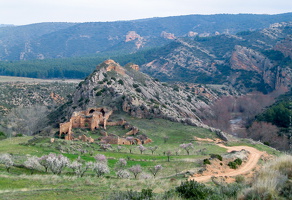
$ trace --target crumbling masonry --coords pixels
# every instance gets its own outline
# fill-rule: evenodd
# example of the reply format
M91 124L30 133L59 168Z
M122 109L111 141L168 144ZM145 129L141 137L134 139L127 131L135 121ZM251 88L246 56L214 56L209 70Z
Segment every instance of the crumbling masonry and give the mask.
M105 107L100 107L102 108L90 108L84 111L77 111L73 113L71 118L69 122L61 123L60 126L59 135L60 139L63 135L65 138L65 140L73 140L72 129L73 128L88 128L93 131L95 129L100 127L98 126L103 126L104 129L106 129L107 121L113 111L112 110Z

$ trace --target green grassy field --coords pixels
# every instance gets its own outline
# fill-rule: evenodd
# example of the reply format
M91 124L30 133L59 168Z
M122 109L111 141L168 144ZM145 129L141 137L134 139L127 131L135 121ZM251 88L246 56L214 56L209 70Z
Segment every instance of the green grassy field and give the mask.
M202 165L202 160L209 157L210 153L225 154L227 150L211 143L194 141L194 136L204 138L216 138L216 135L208 130L161 119L138 119L122 116L154 141L144 147L159 146L152 156L151 150L144 151L142 155L137 147L133 147L132 154L129 151L130 146L123 146L120 152L117 151L117 145L111 145L114 147L107 151L101 151L98 144L89 144L78 141L68 141L57 139L54 143L50 143L50 138L42 137L34 138L29 136L9 138L4 140L0 140L0 153L11 153L16 160L16 164L22 164L29 155L35 155L39 157L51 152L64 155L72 161L76 159L80 156L84 161L94 161L95 154L104 154L108 159L110 173L101 178L96 177L93 171L88 171L82 178L77 178L73 173L71 169L67 168L58 176L51 173L46 173L42 170L30 175L30 170L22 167L12 167L9 173L5 170L4 165L0 165L0 199L104 199L113 191L124 191L129 190L140 191L144 188L150 188L156 193L162 193L179 185L182 181L188 179L183 175L176 175L189 170L198 170ZM127 168L139 164L145 173L149 173L148 168L157 165L162 165L163 169L158 174L156 178L144 179L136 179L132 176L128 179L118 179L114 171L114 167L119 158L123 158L127 160ZM179 150L179 144L192 142L194 146L189 155L182 149ZM108 127L107 132L119 134L121 130L121 127ZM169 150L172 151L169 163L164 152ZM96 133L85 130L87 134L97 138ZM86 149L87 153L81 154L77 149ZM165 143L163 137L170 137ZM264 148L260 146L257 148Z

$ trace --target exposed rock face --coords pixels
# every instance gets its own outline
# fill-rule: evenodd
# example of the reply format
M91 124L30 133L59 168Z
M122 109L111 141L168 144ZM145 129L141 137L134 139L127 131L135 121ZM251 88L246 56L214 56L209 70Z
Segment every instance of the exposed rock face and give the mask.
M145 44L145 39L138 34L134 31L129 31L126 36L126 38L125 42L135 41L136 48L139 49L142 47L143 47L144 42Z
M232 69L237 69L251 71L255 71L259 73L261 73L264 71L273 67L273 65L270 60L265 57L265 56L254 50L244 47L237 45L231 57L230 62Z
M126 36L126 38L125 42L128 42L134 40L139 39L142 37L134 31L129 31Z
M162 37L166 39L174 40L176 37L175 38L174 34L165 32L166 31L162 31L161 36Z
M198 33L197 32L189 31L188 33L188 37L194 37L198 35Z
M159 79L165 81L187 81L195 83L200 83L225 84L235 87L239 92L246 93L252 91L270 92L276 89L283 87L289 90L291 86L291 68L289 67L291 60L292 44L291 40L292 28L292 23L279 23L273 25L269 28L259 31L249 31L235 35L217 34L213 37L204 38L199 35L196 39L184 38L178 38L161 50L161 54L157 53L153 56L153 60L141 66L141 71ZM189 36L194 35L190 31ZM281 52L284 54L282 57Z

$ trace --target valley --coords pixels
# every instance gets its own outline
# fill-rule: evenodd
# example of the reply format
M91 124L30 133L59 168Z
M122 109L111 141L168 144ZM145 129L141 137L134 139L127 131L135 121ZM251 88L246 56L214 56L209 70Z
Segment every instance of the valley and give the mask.
M127 21L75 23L43 23L20 26L0 26L0 199L95 199L116 200L131 199L135 200L232 199L248 200L255 199L291 199L292 155L291 109L292 61L292 30L291 13L272 15L230 14L206 15L192 15Z

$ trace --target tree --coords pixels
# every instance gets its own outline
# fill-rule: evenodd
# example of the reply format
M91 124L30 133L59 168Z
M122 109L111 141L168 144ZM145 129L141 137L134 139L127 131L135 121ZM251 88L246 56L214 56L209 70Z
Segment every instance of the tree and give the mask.
M83 176L87 170L93 166L93 163L92 162L88 162L84 163L76 161L74 161L67 166L72 169L74 171L75 175L79 177L83 177Z
M61 174L62 170L69 164L69 159L61 154L59 155L53 154L55 153L50 153L47 158L47 162L49 163L49 168L53 173L58 175Z
M167 152L166 150L167 160L169 163L170 161L170 157L172 154L172 153L169 149Z
M187 153L189 155L190 150L194 148L192 143L188 143L186 144L184 143L180 145L180 148L184 149Z
M145 147L144 147L141 143L138 147L141 153L141 154L148 149Z
M148 147L148 149L152 152L152 156L153 154L158 148L158 146L150 147L152 146Z
M109 144L101 144L100 147L102 150L106 151L112 148L113 147Z
M6 153L7 154L0 154L0 164L4 164L7 171L8 172L9 172L11 167L12 167L14 163L11 155Z
M151 168L149 168L149 170L154 177L155 178L157 174L161 169L162 171L162 166L161 165L157 165Z
M129 169L129 170L134 176L136 180L139 173L140 174L142 171L141 166L139 165L135 165L130 168Z
M116 173L117 177L120 178L124 178L125 179L130 177L130 174L128 170L122 169L123 170L118 170Z
M38 159L39 164L45 168L45 172L48 172L48 169L50 164L48 160L48 155L44 155Z
M107 163L107 159L105 155L101 154L97 154L94 158L96 159L96 162L103 163Z
M122 149L122 146L120 145L117 146L117 150L119 153Z
M108 165L105 163L98 162L94 163L92 167L93 171L95 171L95 172L98 178L99 177L100 177L104 175L105 174L110 172Z
M169 137L168 136L164 136L163 139L165 144L169 139Z
M130 147L129 145L127 149L129 150L129 153L132 153L134 147L130 145Z
M7 132L12 132L15 134L21 133L27 135L32 135L37 132L43 129L47 125L48 119L47 120L48 110L46 106L33 105L35 106L26 107L22 108L22 107L13 108L7 116L5 121L6 127L10 127L7 129L11 129Z
M115 165L115 169L116 171L120 170L125 169L126 165L127 165L127 161L125 159L121 158L119 160Z
M29 157L24 163L25 167L31 170L31 174L33 174L34 170L41 170L41 166L39 162L39 158L35 156L31 157Z

